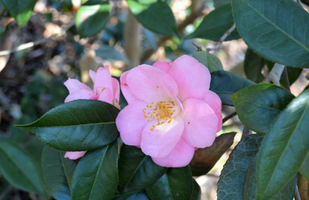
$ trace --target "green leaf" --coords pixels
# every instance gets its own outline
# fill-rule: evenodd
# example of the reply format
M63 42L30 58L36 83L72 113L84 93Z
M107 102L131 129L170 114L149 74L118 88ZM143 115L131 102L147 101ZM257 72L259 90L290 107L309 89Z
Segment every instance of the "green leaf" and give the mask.
M89 200L108 199L112 199L117 189L118 181L118 171L117 167L118 163L118 145L117 141L116 141L100 149L94 151L88 152L82 158L78 164L74 174L73 180L72 191L72 199L77 200Z
M192 178L192 181L193 185L192 183L193 189L191 195L190 200L200 200L201 198L201 189L197 182L196 182L194 178Z
M297 80L303 70L304 69L299 68L289 67L287 67L287 69L289 84L291 85ZM285 73L283 72L280 79L280 83L286 88L288 88L285 76Z
M239 118L244 125L253 130L260 133L266 133L269 129L274 120L281 112L291 102L294 97L295 96L283 88L270 84L257 84L245 88L239 91L233 95L231 97L233 101Z
M22 27L26 25L31 16L34 6L37 1L38 0L1 0L2 3L9 12L15 19L16 20L19 27Z
M218 191L217 189L218 200L239 200L243 199L243 189L245 181L247 171L249 167L252 160L256 155L259 149L260 144L263 139L263 135L257 134L252 134L244 138L235 148L230 155L221 173L220 178L218 182Z
M185 39L199 38L212 40L217 41L219 41L222 36L233 26L234 22L232 14L231 4L227 4L217 8L205 16L203 20L197 29L191 34L185 37ZM240 38L240 37L236 29L224 40L226 41Z
M250 48L258 54L267 59L284 65L305 68L309 63L309 33L306 28L309 27L309 15L300 5L292 1L286 0L278 0L274 1L264 0L232 0L232 4L234 19L239 33Z
M250 49L248 48L245 55L244 66L244 71L246 75L247 78L252 81L258 83L262 82L264 80L264 76L261 72L263 68L265 65L265 60L256 54Z
M105 102L93 100L75 100L61 105L49 111L38 120L30 124L15 126L21 129L35 133L44 143L53 148L66 151L81 151L97 149L116 140L119 134L115 124L115 120L119 112L117 108L112 105Z
M235 93L241 89L254 84L256 83L239 76L226 71L220 70L219 70L212 73L211 74L211 79L210 90L214 92L219 96L221 100L223 105L228 105L232 106L234 105L230 97L231 95Z
M172 35L178 37L178 34L176 28L176 22L173 14L171 9L166 2L154 0L154 1L132 0L127 0L127 5L128 3L129 8L138 21L146 28L156 33L164 35Z
M199 62L203 64L209 69L210 73L215 72L213 71L223 70L223 67L221 62L216 56L212 54L207 52L208 51L197 51L199 52L195 52L192 56L193 57L199 61Z
M138 191L140 192L125 193L127 194L120 195L116 197L113 198L113 200L149 200L149 199L145 191Z
M148 187L157 181L167 170L167 168L162 167L156 164L152 161L151 157L147 156L137 147L124 145L121 150L120 154L119 163L119 186L121 192L127 192L142 189Z
M258 155L257 176L257 199L267 199L272 197L284 187L294 176L296 174L309 153L309 136L308 132L309 128L309 90L305 90L305 91L291 101L291 102L277 117L272 124L263 141Z
M71 189L73 174L76 167L76 162L72 160L65 158L64 157L65 152L59 151L51 148L45 145L43 150L41 166L42 170L42 176L44 184L48 192L52 196L56 199L67 200L71 200Z
M220 7L224 5L232 3L229 1L231 0L213 0L214 6L216 8Z
M226 150L230 148L233 143L236 132L232 132L230 133L226 133L221 135L217 137L212 145L213 146L207 147L202 149L200 148L195 151L194 156L191 161L190 164L193 177L194 176L198 176L203 175L209 172L225 152Z
M35 161L28 152L27 152L16 144L10 141L0 140L0 170L1 174L5 177L8 182L15 187L25 191L32 192L43 195L45 191L43 185L40 174L40 171Z
M192 177L189 166L185 166L187 167L179 168L171 168L159 179L150 187L145 189L150 199L155 200L163 200L161 199L168 200L185 200L190 199L191 196L193 191L193 186Z
M309 155L307 155L307 156L302 164L300 169L299 170L299 171L304 178L306 178L306 179L309 183Z
M79 8L76 14L75 20L75 24L77 29L78 34L82 37L89 37L97 35L105 26L108 21L111 8L111 6L107 3L108 4L88 5L84 5Z
M250 200L254 200L256 196L256 172L257 156L255 156L255 157L252 161L248 170L247 173L245 181L244 190L243 199ZM289 200L293 199L294 194L296 185L297 183L297 175L295 175L281 191L272 198L269 200Z
M37 163L40 167L41 164L41 161L42 153L44 146L45 146L43 142L40 141L38 137L34 136L28 141L29 142L25 145L25 149L28 150L28 151L33 157L37 162Z

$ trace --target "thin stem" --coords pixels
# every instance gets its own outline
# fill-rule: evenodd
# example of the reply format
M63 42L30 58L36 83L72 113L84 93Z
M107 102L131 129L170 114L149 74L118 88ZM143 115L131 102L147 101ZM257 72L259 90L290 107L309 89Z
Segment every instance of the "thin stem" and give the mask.
M231 113L225 117L222 121L222 125L223 124L228 120L233 117L237 115L236 111L232 113Z
M285 81L286 79L287 87L287 88L290 93L290 85L288 75L287 66L285 66L284 69Z
M197 51L202 51L202 48L194 43L195 42L191 42L193 43L191 44L197 48Z
M224 34L220 39L217 45L211 48L207 48L206 51L210 52L209 51L217 50L228 36L232 33L231 32L235 30L236 26L236 24L234 23L231 28L224 33Z
M72 27L75 23L76 22L71 22L71 23L67 25L67 26L63 28L59 34L55 34L47 38L41 39L36 41L23 44L20 45L15 48L8 50L0 51L0 56L3 56L11 54L11 53L27 49L40 44L44 43L49 40L60 36L66 33L66 31Z

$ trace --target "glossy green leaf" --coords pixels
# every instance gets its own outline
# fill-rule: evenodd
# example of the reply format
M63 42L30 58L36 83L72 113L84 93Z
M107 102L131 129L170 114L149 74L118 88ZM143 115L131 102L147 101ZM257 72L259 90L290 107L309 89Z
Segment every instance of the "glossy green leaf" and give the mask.
M229 72L221 70L219 70L212 73L211 74L211 79L210 90L214 92L219 96L221 100L223 105L228 105L232 106L234 105L230 97L231 95L235 93L241 89L254 84L256 83L239 76Z
M37 1L38 0L1 0L2 3L9 12L15 19L16 20L19 27L22 27L26 25L31 16L34 6Z
M286 185L298 171L309 152L309 136L308 132L309 128L309 90L306 90L291 101L287 107L279 114L272 124L263 141L258 155L257 176L257 199L267 199L272 197Z
M35 160L31 156L30 154L16 144L10 141L0 140L0 171L1 173L9 183L15 187L25 191L32 192L39 194L44 194L45 190L44 190L39 168L36 164Z
M134 191L148 187L157 181L167 170L167 168L162 167L156 164L152 161L151 157L147 156L137 147L124 145L121 150L120 154L119 163L119 183L120 191L123 192Z
M185 37L185 39L199 38L212 40L217 41L219 41L222 36L233 26L234 22L232 14L231 4L227 4L217 8L205 16L203 20L197 29L191 34ZM226 41L240 38L240 37L236 29L224 40Z
M254 200L256 196L256 172L257 156L255 156L255 157L252 161L246 175L244 189L243 199L248 200ZM294 194L296 185L297 183L297 175L295 175L281 191L272 198L269 200L289 200L293 199Z
M270 84L257 84L245 88L239 91L233 95L231 97L234 103L235 108L239 118L244 125L253 130L260 133L266 133L269 129L274 120L286 107L291 101L295 96L283 88Z
M113 198L113 200L149 200L149 198L146 193L145 191L140 191L138 192L134 192L128 193L121 195L119 195Z
M151 200L187 200L191 198L193 190L193 185L191 172L189 166L185 166L187 167L179 168L171 168L159 179L150 187L146 189L146 191Z
M76 161L74 161L64 157L65 152L56 150L49 147L45 145L44 149L43 149L41 166L42 170L42 176L44 184L48 192L52 196L56 199L67 200L71 200L71 189L73 174L76 167Z
M45 144L59 150L70 151L76 151L91 150L99 148L116 140L119 134L115 124L115 120L119 111L117 108L112 105L105 102L93 100L76 100L61 105L52 109L36 121L30 124L15 126L21 129L35 133Z
M129 8L138 21L146 28L156 33L164 35L172 35L178 37L178 34L176 28L176 22L173 14L171 9L166 2L154 0L155 1L133 0L127 0L127 5L128 3Z
M265 65L265 60L256 54L250 49L248 48L245 55L244 66L244 71L246 75L247 78L252 81L258 83L262 82L264 79L264 75L261 73L263 68Z
M82 37L89 37L97 35L105 26L108 21L111 7L107 2L107 4L89 5L84 5L79 8L76 14L75 20L75 24L77 29L78 34Z
M198 176L203 175L209 172L221 157L226 151L226 150L230 148L233 143L236 132L232 132L230 133L226 133L221 135L217 137L212 145L212 146L204 148L200 148L195 151L194 156L190 162L191 170L193 176Z
M77 200L89 200L108 199L112 199L117 189L118 181L118 171L117 167L118 163L118 145L117 141L116 141L100 149L94 151L88 152L84 155L78 164L73 177L72 194L72 199Z
M197 182L196 182L194 178L192 178L192 181L193 185L192 183L193 188L190 199L188 200L199 200L201 199L201 195L202 195L201 189Z
M260 144L263 139L263 135L257 134L252 134L244 138L235 148L230 155L221 173L220 178L218 182L218 191L217 189L218 200L239 200L243 199L243 189L245 181L247 171L249 167L251 162L256 155L259 149Z
M231 0L213 0L214 6L216 8L220 7L224 5L232 3L229 1Z
M309 183L309 156L307 156L301 166L301 167L299 171L304 178L306 178L306 179Z
M41 163L41 159L44 146L45 146L43 142L39 140L39 138L35 136L33 136L27 143L25 146L25 148L32 156L37 162L37 163L40 167Z
M309 27L309 15L300 5L295 2L287 0L278 0L274 1L266 0L232 0L233 15L239 33L250 48L258 54L267 59L284 65L298 67L306 67L309 63L309 33L306 28Z
M192 56L193 57L199 61L199 62L203 64L209 69L210 73L215 72L213 71L223 70L223 67L221 61L220 62L219 58L212 54L207 52L208 51L197 51L199 52L195 52Z

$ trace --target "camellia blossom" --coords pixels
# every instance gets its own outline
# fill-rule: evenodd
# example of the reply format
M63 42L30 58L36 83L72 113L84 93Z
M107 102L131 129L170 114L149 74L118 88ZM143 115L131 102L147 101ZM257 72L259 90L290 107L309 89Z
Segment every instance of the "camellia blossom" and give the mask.
M209 90L211 76L208 69L202 64L192 57L184 55L172 62L167 62L163 61L154 63L153 66L143 64L136 67L122 75L120 80L122 91L129 105L123 109L116 118L116 124L120 134L121 138L125 144L139 147L147 155L151 156L154 162L160 166L169 167L182 167L187 165L191 160L196 149L211 146L215 139L216 133L220 131L222 126L221 101L217 94Z
M86 85L77 80L69 78L64 84L69 91L69 95L66 97L65 102L67 102L79 99L87 99L98 100L106 102L114 105L118 107L120 92L119 84L118 80L112 77L111 76L110 72L108 67L101 67L95 72L90 69L89 74L94 84L94 88L93 90ZM83 156L87 151L79 151L81 152L75 151L77 152L66 152L65 157L74 160L79 158Z

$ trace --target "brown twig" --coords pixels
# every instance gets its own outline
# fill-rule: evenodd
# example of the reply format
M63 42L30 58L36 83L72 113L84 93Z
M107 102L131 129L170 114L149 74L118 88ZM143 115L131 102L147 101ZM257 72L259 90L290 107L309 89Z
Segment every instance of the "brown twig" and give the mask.
M233 117L237 115L236 111L228 115L224 118L223 117L222 124L223 124L228 120Z
M207 48L206 51L210 52L209 51L217 50L228 36L232 33L231 32L235 30L236 26L235 22L230 29L228 29L220 39L216 46L215 46L211 48Z

